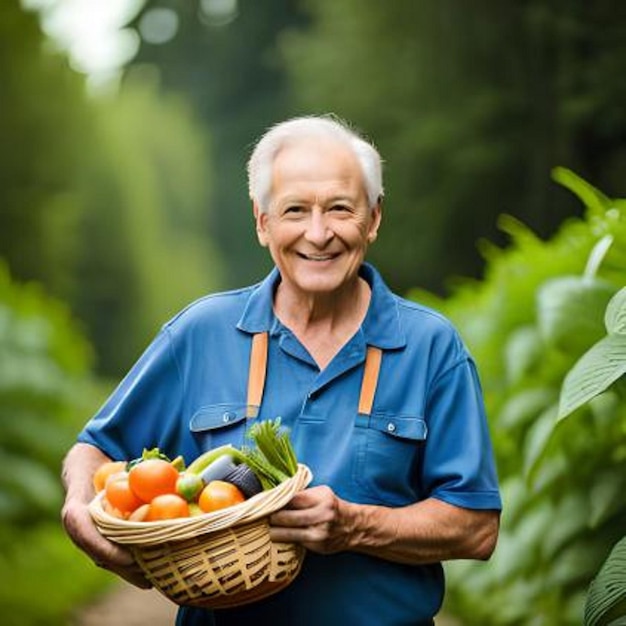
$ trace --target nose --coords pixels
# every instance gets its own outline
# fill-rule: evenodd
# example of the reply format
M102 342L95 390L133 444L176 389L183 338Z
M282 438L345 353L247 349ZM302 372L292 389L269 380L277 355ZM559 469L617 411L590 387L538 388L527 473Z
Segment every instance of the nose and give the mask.
M333 235L332 229L329 226L325 214L320 210L314 209L310 214L305 233L305 239L309 242L318 247L323 247L332 239Z

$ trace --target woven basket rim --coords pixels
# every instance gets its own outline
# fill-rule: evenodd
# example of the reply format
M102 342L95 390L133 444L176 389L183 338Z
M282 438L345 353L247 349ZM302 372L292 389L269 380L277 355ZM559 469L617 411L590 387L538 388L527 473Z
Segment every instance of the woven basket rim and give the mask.
M140 522L121 519L108 514L102 507L103 493L97 494L89 504L89 511L100 532L110 540L118 543L146 545L185 539L210 532L243 524L269 515L286 505L295 493L305 488L310 482L312 478L311 470L306 465L299 463L296 474L272 489L260 492L241 503L216 511L189 517L166 520Z

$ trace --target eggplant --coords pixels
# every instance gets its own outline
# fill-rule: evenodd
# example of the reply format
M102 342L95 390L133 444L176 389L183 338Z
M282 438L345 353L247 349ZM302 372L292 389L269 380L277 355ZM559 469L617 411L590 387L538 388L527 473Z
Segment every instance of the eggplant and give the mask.
M238 464L227 474L221 479L228 482L239 488L242 493L248 498L249 498L264 490L261 483L253 470L245 463Z

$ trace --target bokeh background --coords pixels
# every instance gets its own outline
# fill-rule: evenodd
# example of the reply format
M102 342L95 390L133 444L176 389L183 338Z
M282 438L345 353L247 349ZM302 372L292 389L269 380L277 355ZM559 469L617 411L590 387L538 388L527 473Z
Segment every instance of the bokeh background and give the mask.
M491 563L450 565L446 611L469 624L580 624L587 586L626 526L626 505L619 503L626 479L626 410L619 384L557 426L558 396L566 374L582 354L605 334L604 308L626 280L626 94L626 3L609 0L468 0L4 0L0 5L0 450L0 601L11 625L68 624L76 609L109 588L112 577L93 568L59 531L60 461L76 433L170 315L204 293L259 281L271 267L266 252L256 244L244 168L255 139L270 125L293 115L332 112L350 121L375 143L385 158L384 226L370 256L395 291L438 307L455 321L476 357L482 375L507 508L500 547ZM541 296L547 280L569 276L589 279L567 292L557 316Z

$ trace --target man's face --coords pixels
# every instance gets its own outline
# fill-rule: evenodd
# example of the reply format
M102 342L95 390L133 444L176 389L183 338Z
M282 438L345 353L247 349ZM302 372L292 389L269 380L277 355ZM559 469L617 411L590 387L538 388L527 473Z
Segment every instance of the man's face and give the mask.
M299 296L326 295L340 289L353 281L364 258L368 244L374 240L380 223L380 206L370 211L360 166L351 150L337 141L323 138L302 140L283 149L274 160L270 205L266 214L256 211L257 231L260 243L269 248L270 253L281 274L283 285Z

